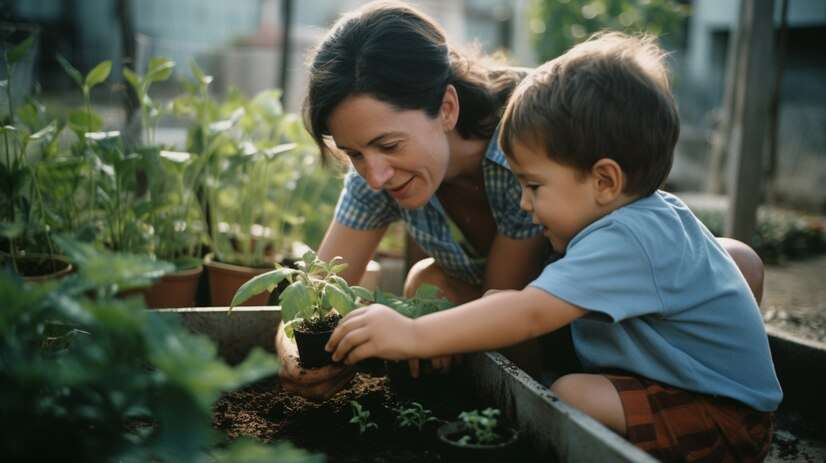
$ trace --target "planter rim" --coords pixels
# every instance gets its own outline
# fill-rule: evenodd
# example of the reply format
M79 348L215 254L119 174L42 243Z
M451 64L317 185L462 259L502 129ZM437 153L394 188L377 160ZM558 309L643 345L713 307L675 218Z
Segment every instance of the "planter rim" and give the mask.
M270 263L269 266L261 267L254 267L235 264L227 263L216 260L214 253L209 253L204 258L204 266L209 267L242 272L250 272L250 270L256 271L265 270L275 270L274 266L275 262Z
M437 435L440 441L452 446L460 448L466 448L476 450L488 450L504 448L511 445L516 442L519 436L519 431L512 427L505 427L502 431L509 433L510 437L506 440L502 442L491 444L460 444L456 441L448 438L447 435L464 430L466 427L463 422L457 421L451 421L441 425L437 430Z
M175 271L165 274L162 278L172 277L173 278L178 277L182 277L193 276L202 272L204 268L204 264L199 264L197 267L189 269Z
M57 254L52 255L41 253L34 253L32 254L28 254L18 257L21 259L51 259L60 262L65 263L66 267L54 272L41 275L34 275L30 276L22 275L23 279L30 282L35 282L42 281L65 275L70 273L75 270L72 264L65 255Z

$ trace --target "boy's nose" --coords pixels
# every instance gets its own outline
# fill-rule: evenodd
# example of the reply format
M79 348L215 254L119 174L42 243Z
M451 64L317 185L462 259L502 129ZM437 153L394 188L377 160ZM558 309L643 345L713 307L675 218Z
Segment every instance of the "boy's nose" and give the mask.
M528 197L528 195L524 187L522 189L520 197L520 202L519 204L520 208L527 212L532 212L532 206Z
M389 164L382 154L364 154L365 158L366 171L363 175L370 187L375 190L380 190L386 182L390 180L394 174L394 170Z

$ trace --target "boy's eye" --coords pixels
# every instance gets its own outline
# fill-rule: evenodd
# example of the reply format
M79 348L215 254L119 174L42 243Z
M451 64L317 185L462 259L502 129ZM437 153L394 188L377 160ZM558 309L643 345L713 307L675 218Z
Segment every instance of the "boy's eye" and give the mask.
M532 191L536 191L539 187L539 185L537 184L529 184L525 186Z
M359 160L363 157L362 156L360 152L352 152L348 151L344 153L352 160Z

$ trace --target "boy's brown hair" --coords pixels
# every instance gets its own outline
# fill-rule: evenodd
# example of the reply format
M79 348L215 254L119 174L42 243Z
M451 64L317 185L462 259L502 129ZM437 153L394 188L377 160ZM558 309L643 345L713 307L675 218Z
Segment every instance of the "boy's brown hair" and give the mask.
M548 157L554 161L586 173L600 158L611 158L618 163L628 179L623 192L632 195L646 196L657 190L665 180L671 168L674 148L679 135L679 117L669 83L664 51L649 37L633 37L620 33L598 33L559 57L540 66L517 87L505 110L498 142L506 154L512 153L513 144L517 140L533 149L543 149Z

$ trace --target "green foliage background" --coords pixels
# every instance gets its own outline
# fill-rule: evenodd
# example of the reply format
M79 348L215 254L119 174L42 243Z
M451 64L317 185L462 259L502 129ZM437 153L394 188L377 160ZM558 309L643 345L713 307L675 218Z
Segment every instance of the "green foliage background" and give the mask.
M594 33L603 30L622 31L628 33L649 33L659 37L664 46L670 48L680 43L683 39L683 23L689 12L689 7L676 0L593 0L589 1L569 0L534 0L531 13L531 28L534 34L534 40L539 60L544 61L555 58L577 43L581 42Z

